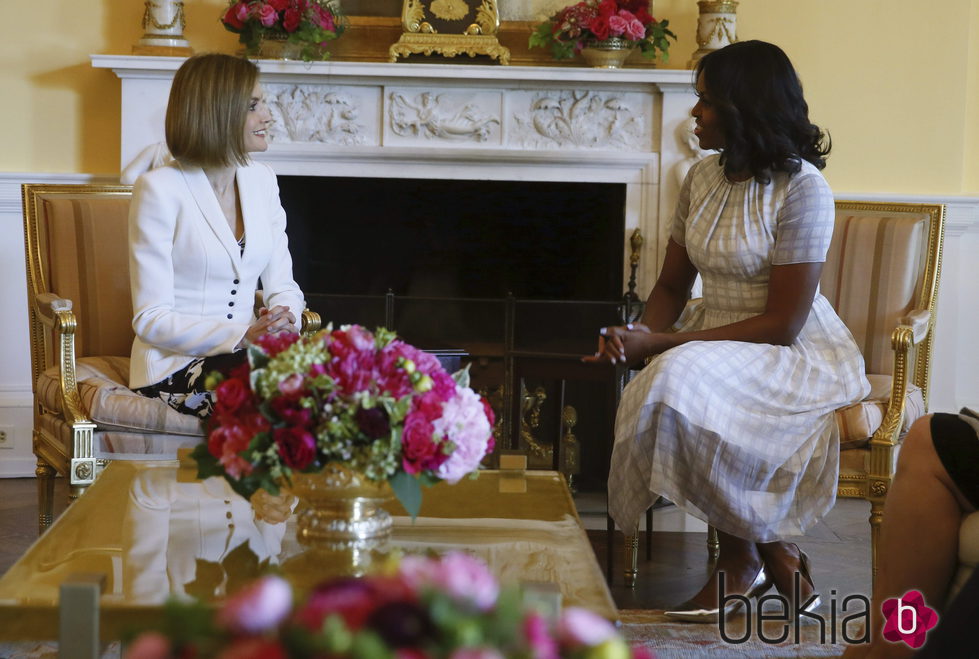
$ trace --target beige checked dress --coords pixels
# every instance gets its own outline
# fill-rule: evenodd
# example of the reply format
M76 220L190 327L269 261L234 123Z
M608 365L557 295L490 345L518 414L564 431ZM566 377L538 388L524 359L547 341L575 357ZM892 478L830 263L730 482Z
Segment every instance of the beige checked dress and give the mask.
M730 341L700 341L683 344L656 356L625 388L616 418L615 439L608 484L610 513L620 528L630 532L659 494L722 531L759 543L800 534L833 506L838 472L838 436L833 410L861 399L870 391L862 358L850 333L824 297L817 292L807 321L792 346ZM834 228L834 203L831 190L820 172L807 162L797 174L776 173L767 185L755 181L729 182L715 154L692 167L681 189L671 239L684 246L703 279L703 298L688 305L675 327L679 332L715 328L754 316L765 310L771 265L824 261Z

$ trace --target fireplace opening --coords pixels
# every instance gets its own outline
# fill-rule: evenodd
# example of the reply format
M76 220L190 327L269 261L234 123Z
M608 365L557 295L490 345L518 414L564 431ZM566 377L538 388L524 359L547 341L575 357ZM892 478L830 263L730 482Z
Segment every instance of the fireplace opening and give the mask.
M538 361L512 355L545 354L577 355L595 351L597 328L618 322L622 314L625 184L279 176L280 195L286 212L295 276L312 308L327 322L392 327L407 341L424 349L461 352L471 367L472 385L491 400L500 420L498 446L527 451L533 468L550 468L555 458L551 446L560 443L560 466L583 489L602 489L607 471L608 432L615 405L602 378L551 377ZM527 375L514 379L514 374L532 366Z
M283 176L279 177L282 200L288 214L290 239L297 280L306 292L362 295L383 294L390 290L399 295L432 295L477 298L503 298L508 294L527 299L614 300L622 295L622 263L625 186L620 184L450 180L382 179Z

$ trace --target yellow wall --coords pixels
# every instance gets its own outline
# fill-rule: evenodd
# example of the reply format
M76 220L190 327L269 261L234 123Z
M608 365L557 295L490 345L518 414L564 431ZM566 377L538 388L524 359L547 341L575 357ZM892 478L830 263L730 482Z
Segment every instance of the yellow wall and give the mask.
M979 194L979 0L859 0L811 0L807 2L779 0L742 0L738 9L738 38L771 40L785 49L800 71L814 121L831 131L835 146L826 173L835 191L916 194ZM143 3L136 0L38 0L5 7L6 37L0 41L0 87L3 91L8 138L0 152L0 171L113 173L118 170L119 82L111 72L90 68L89 53L127 53L139 37ZM222 0L189 0L186 4L188 26L185 33L194 49L234 51L237 40L216 21L226 3ZM682 68L695 48L697 6L693 0L654 0L655 15L667 18L681 38L672 50L671 67Z

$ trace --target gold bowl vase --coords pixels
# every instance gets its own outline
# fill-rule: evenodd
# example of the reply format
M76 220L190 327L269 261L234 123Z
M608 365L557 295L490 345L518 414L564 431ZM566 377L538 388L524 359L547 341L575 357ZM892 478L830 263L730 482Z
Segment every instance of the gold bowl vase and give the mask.
M331 548L352 545L385 541L390 537L392 526L392 517L383 506L393 500L394 496L388 482L378 483L369 480L362 474L337 463L330 463L317 473L297 473L293 475L291 491L301 500L297 518L297 538L301 544Z
M310 585L341 576L362 576L372 571L387 559L390 550L389 543L393 524L391 515L384 507L395 499L388 482L378 483L369 480L361 473L337 464L329 464L319 473L293 474L290 490L299 500L296 512L296 537L303 550L282 563L283 570L295 586Z
M256 49L251 50L246 53L251 57L262 59L271 59L298 60L302 59L302 44L290 42L286 33L268 33L263 36Z
M590 41L580 52L587 65L596 68L606 68L611 69L623 67L627 59L636 49L634 42L616 37L612 37L606 40L596 41Z

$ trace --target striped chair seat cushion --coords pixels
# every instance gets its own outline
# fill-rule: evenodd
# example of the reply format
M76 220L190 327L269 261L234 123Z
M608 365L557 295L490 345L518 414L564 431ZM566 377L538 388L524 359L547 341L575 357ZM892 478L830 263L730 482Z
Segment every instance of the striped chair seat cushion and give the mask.
M204 436L201 424L196 417L178 413L160 400L139 395L128 389L129 357L108 356L104 357L83 357L77 361L76 380L83 407L101 430L111 430L165 433L192 436ZM41 373L37 383L37 397L43 407L49 410L60 412L62 408L58 367L54 366Z
M866 446L873 434L880 426L889 401L892 377L888 375L867 375L871 385L871 393L862 401L836 411L836 421L840 431L840 451ZM923 396L919 387L909 385L905 398L905 412L901 429L901 435L907 432L913 422L925 413Z

